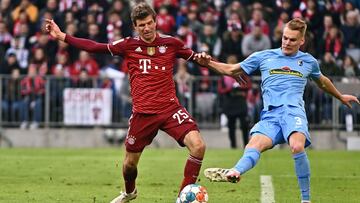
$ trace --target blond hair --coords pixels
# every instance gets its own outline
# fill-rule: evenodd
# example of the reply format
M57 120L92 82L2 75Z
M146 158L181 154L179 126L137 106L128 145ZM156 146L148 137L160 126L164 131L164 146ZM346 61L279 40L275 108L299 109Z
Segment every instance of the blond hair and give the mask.
M304 37L306 32L307 26L306 22L302 20L299 18L295 18L291 20L286 24L286 28L287 27L291 30L296 30L300 32L302 36L303 37Z

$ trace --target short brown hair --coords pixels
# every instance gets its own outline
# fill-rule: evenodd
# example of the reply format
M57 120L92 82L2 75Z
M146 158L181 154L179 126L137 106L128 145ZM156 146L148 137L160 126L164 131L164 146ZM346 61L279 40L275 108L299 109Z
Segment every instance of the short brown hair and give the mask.
M133 9L131 15L131 19L133 24L136 25L136 20L140 20L145 18L149 16L150 14L153 18L155 22L156 17L156 13L155 12L152 8L151 6L144 2L141 3L137 4Z
M286 28L287 27L292 30L296 30L300 31L300 32L304 38L306 32L307 26L306 22L302 20L299 18L295 18L291 20L286 24Z

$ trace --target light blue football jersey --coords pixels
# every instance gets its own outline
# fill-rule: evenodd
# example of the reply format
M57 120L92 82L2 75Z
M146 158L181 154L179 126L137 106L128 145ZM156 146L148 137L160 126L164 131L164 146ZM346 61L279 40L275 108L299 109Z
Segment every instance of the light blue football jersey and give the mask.
M303 93L308 78L318 79L321 74L318 62L314 57L307 53L299 51L295 54L291 56L287 56L283 54L280 48L276 49L272 49L256 52L251 55L240 63L241 68L249 75L259 68L262 80L261 85L262 94L264 105L264 110L268 110L270 105L276 107L283 105L287 105L304 108Z

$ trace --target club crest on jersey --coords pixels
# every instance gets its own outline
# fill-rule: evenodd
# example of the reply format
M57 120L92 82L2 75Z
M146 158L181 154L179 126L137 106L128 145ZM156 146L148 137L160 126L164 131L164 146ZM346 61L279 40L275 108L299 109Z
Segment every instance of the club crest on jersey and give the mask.
M163 54L166 52L167 47L163 45L158 47L159 48L159 52Z
M303 61L302 60L298 60L298 65L301 66L303 65Z
M149 56L153 56L155 53L155 47L147 47L147 53Z

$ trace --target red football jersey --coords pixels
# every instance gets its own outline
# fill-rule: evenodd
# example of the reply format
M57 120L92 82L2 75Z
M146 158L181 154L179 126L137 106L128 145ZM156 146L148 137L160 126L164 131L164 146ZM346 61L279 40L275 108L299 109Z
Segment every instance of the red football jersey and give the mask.
M173 67L176 61L176 58L181 58L188 60L193 58L194 52L185 46L183 42L173 37L167 35L157 34L156 39L151 43L147 43L141 40L140 37L130 37L116 41L108 45L108 48L112 55L121 55L126 61L130 77L131 94L133 101L133 112L146 113L150 114L155 113L161 113L174 104L179 104L178 100L176 97L175 83L173 79Z

